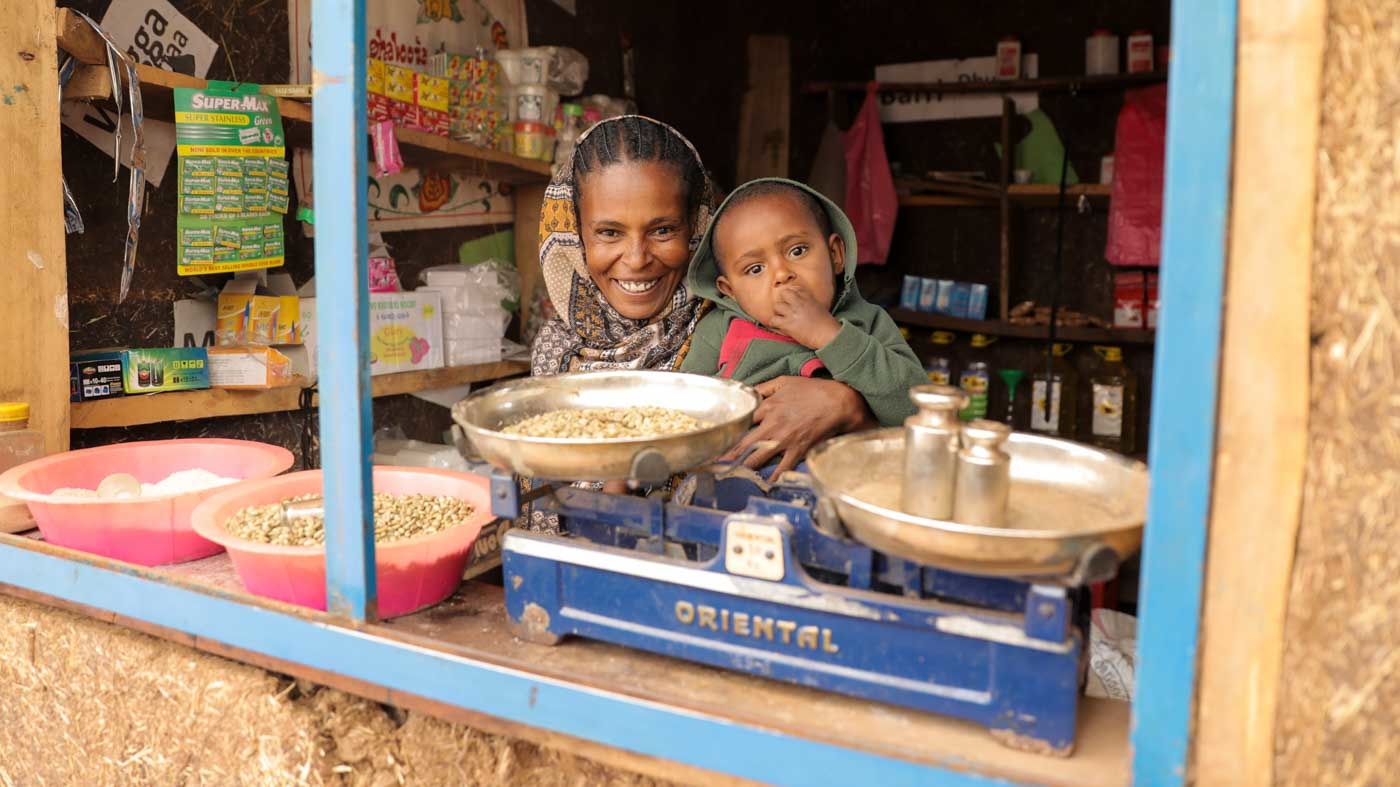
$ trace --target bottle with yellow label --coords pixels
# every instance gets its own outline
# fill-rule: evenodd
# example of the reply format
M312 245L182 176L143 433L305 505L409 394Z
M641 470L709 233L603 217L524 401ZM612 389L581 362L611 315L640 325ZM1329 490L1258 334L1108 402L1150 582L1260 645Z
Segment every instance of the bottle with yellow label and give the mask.
M1092 406L1091 443L1124 454L1134 451L1136 412L1136 379L1132 372L1124 365L1121 348L1109 346L1097 346L1093 348L1102 361L1091 377Z
M990 382L993 373L991 352L988 348L995 341L995 337L982 334L974 334L971 338L971 348L965 358L965 363L958 377L959 385L968 396L968 404L960 413L960 417L964 420L986 419L990 389Z
M1053 359L1047 372L1042 355L1037 357L1035 370L1032 376L1032 397L1029 424L1031 430L1040 433L1073 439L1076 435L1077 385L1077 373L1068 359L1073 345L1066 343L1055 343L1052 348Z
M933 347L926 359L924 366L930 383L937 385L954 385L954 352L955 334L945 331L934 331L931 336Z

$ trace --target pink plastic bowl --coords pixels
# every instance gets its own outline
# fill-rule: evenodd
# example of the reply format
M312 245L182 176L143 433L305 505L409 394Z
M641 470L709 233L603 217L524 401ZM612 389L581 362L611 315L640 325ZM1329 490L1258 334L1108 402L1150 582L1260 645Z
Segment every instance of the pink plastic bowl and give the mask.
M459 587L468 554L483 526L492 520L488 480L479 476L434 469L387 467L373 469L373 484L376 492L459 497L473 507L473 514L463 523L430 535L375 545L379 616L386 618L407 614L445 599ZM325 556L323 547L273 545L236 538L224 529L224 522L244 507L277 503L294 496L322 493L322 471L314 470L242 484L211 496L192 513L194 531L226 548L245 589L256 595L319 610L326 610Z
M191 513L200 502L224 488L127 500L96 500L51 497L51 492L64 487L95 489L106 476L120 472L129 473L145 484L158 482L178 471L201 468L226 478L265 479L289 470L295 459L285 448L249 441L218 439L190 439L126 443L61 453L15 467L0 476L0 494L25 501L46 542L147 566L182 562L207 557L223 548L197 535L191 527Z

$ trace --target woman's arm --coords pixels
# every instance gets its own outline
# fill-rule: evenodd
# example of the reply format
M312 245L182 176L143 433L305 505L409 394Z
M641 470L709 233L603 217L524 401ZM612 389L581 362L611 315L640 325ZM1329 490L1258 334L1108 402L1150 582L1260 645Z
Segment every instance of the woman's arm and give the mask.
M754 414L755 425L736 446L723 456L722 460L731 461L759 441L772 441L776 445L757 448L744 463L754 469L761 468L780 453L783 458L774 473L774 477L797 466L813 446L829 437L879 426L862 396L849 386L833 380L786 376L760 384L755 387L764 398Z

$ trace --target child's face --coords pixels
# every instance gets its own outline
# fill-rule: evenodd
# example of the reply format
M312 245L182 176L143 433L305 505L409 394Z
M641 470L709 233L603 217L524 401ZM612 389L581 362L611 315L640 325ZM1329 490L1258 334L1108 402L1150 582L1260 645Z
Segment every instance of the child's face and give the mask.
M747 314L761 324L772 328L774 321L774 303L778 293L785 288L802 288L829 313L835 296L835 276L844 269L844 242L837 233L824 238L816 221L795 196L779 193L756 197L725 211L715 231L714 248L721 272L715 284L721 293L734 299Z

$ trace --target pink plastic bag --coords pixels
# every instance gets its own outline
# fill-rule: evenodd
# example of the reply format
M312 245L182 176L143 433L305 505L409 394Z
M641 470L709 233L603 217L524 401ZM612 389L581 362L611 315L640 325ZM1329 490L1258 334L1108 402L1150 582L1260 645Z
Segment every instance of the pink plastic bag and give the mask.
M885 264L887 258L898 209L898 201L885 149L878 107L877 82L868 86L866 99L853 125L843 136L846 166L845 210L854 226L858 249L857 263Z
M1127 91L1117 124L1114 172L1105 257L1112 263L1119 265L1159 265L1160 257L1167 96L1165 85Z

